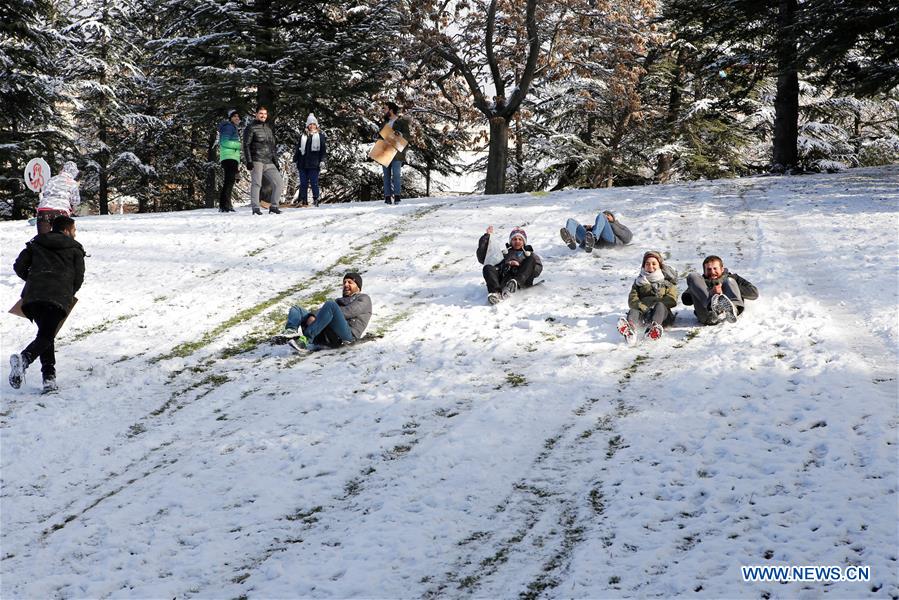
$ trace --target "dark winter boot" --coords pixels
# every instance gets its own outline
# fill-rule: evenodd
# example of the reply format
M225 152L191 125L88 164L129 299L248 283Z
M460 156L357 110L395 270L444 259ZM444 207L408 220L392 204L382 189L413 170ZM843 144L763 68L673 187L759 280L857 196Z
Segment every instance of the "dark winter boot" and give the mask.
M271 206L269 209L269 213L272 214L281 214L282 211L276 206Z
M253 207L252 212L252 214L257 215L261 215L263 214L260 208L258 207Z
M385 196L385 198L384 202L387 204L393 204L393 197L391 196Z
M401 198L400 195L394 195L393 198L393 204L398 204L401 202Z

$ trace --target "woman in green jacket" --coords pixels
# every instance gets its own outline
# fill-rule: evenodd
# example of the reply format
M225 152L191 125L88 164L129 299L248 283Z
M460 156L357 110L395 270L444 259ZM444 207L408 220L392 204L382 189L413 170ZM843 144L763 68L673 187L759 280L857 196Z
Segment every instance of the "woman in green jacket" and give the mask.
M618 330L629 343L635 343L637 326L644 327L644 338L656 340L661 339L663 327L672 324L675 317L671 310L677 305L678 292L676 284L676 271L665 265L660 252L650 251L644 254L641 270L632 287L628 297L629 311L627 317L619 319Z
M232 193L238 172L241 149L241 141L238 128L240 117L238 110L231 110L228 114L228 120L221 123L218 128L218 140L220 160L225 175L219 201L219 212L235 212L231 202Z

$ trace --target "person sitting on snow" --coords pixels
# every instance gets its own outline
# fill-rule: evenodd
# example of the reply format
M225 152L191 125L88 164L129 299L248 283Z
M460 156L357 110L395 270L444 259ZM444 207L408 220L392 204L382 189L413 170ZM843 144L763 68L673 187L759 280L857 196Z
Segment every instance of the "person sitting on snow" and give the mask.
M372 315L372 305L370 297L366 294L361 293L363 279L359 273L349 272L344 275L342 284L343 290L342 297L326 301L315 314L299 306L294 306L289 310L286 326L282 333L275 337L277 341L293 341L298 347L311 349L315 346L325 346L334 348L357 341L362 337Z
M641 270L632 287L628 297L629 311L627 318L621 318L618 323L618 330L630 344L636 341L636 330L638 326L644 328L644 336L654 341L661 338L664 326L672 324L675 318L672 310L677 304L678 292L676 284L677 277L676 270L664 264L661 253L653 251L649 251L644 254Z
M752 283L736 274L728 271L725 267L721 258L711 254L705 258L702 264L704 274L692 273L687 276L687 289L681 297L683 304L694 306L694 312L701 325L712 325L727 321L733 323L745 308L744 301L758 299L758 290Z
M75 211L80 203L79 185L76 179L79 173L76 163L68 160L63 166L60 173L50 178L42 192L37 209L37 234L49 233L52 228L52 223L57 216L71 216Z
M516 227L511 231L509 241L503 250L503 259L495 264L485 264L482 271L488 290L488 300L489 304L495 304L505 299L522 287L532 286L536 277L540 275L543 267L542 260L527 243L527 236L524 229ZM485 235L480 238L476 255L479 263L484 264L487 257L489 242L494 230L492 225L487 228Z
M594 226L590 230L572 218L568 219L565 227L560 229L560 234L562 239L570 249L574 250L578 245L590 254L595 246L603 248L629 244L632 239L632 233L627 227L620 223L611 211L604 211L596 216Z

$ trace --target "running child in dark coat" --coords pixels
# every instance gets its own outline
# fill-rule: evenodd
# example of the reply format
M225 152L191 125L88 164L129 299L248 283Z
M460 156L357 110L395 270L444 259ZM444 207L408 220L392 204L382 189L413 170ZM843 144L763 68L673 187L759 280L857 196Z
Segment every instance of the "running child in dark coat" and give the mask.
M55 362L55 335L76 302L75 294L82 285L85 271L84 258L86 254L81 244L76 241L76 225L74 220L67 216L58 216L54 219L51 232L36 236L28 242L14 263L14 272L26 282L21 295L23 314L38 326L37 337L21 352L10 356L9 384L17 390L24 383L26 368L39 357L43 379L43 394L57 390Z

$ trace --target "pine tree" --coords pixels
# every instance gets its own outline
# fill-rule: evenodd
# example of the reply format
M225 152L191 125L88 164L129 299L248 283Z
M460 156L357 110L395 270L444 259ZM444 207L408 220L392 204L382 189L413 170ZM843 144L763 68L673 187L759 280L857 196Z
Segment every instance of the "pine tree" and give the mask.
M128 142L130 130L141 125L143 116L136 113L130 102L135 93L135 84L141 73L141 32L135 25L140 7L126 0L91 0L73 5L68 11L72 23L68 30L75 38L75 44L66 66L71 78L75 97L73 118L79 132L78 141L86 161L85 174L82 183L82 192L87 198L95 197L101 214L108 214L111 192L126 193L135 168L140 169L143 163L132 151Z
M25 217L36 203L36 195L25 187L22 173L28 161L35 157L44 157L53 169L58 170L64 160L72 157L73 149L70 131L60 109L69 100L58 57L67 47L67 40L57 32L64 25L54 0L9 0L0 5L0 102L0 117L0 215L17 219Z

